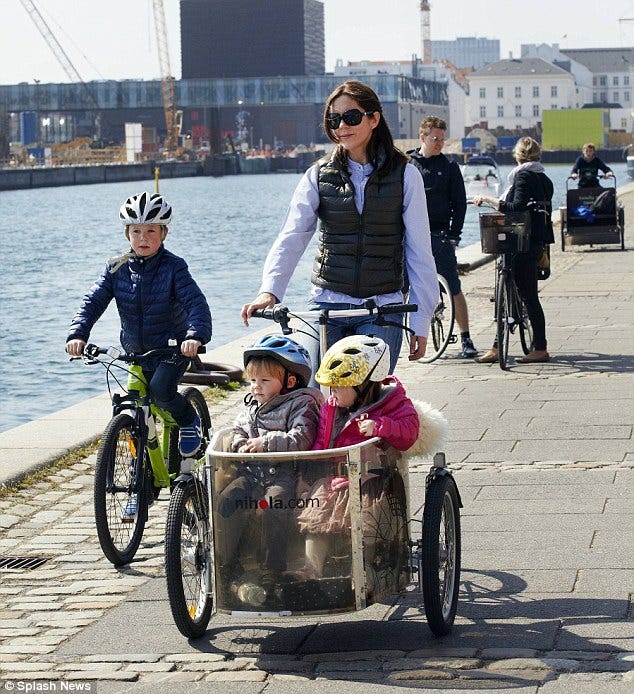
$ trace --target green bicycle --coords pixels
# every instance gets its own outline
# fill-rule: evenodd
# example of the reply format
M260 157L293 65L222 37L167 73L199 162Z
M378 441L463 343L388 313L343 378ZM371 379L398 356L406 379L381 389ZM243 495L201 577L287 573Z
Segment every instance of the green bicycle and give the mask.
M143 354L126 354L113 347L103 348L88 343L81 358L87 364L102 364L106 370L106 380L113 407L113 416L103 433L97 456L94 489L94 514L99 543L105 555L116 567L131 562L140 544L148 518L148 508L158 497L162 488L170 488L181 471L181 464L187 468L187 459L182 459L178 449L179 427L170 414L153 403L142 369L142 363L150 357L163 356L169 357L180 351L176 346L152 350ZM202 456L212 433L211 419L205 399L196 387L187 387L181 394L191 403L201 420L203 442L200 451ZM117 369L127 375L127 384L123 384L118 377ZM123 393L112 393L112 380L122 389ZM99 358L106 355L110 360Z

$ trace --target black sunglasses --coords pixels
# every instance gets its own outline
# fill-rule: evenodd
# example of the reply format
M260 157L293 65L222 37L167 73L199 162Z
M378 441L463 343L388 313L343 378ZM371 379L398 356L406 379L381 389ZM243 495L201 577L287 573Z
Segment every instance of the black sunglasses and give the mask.
M336 130L340 125L342 120L347 126L355 126L361 123L363 116L369 116L375 113L375 111L368 111L362 112L357 109L351 109L341 114L334 112L328 113L326 117L326 123L329 128Z

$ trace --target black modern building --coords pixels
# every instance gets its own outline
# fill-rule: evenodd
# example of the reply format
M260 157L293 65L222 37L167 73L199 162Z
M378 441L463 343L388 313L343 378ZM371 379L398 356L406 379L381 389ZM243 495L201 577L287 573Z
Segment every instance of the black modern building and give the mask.
M324 5L318 0L180 0L182 73L182 79L211 78L255 78L259 77L324 75L325 69Z

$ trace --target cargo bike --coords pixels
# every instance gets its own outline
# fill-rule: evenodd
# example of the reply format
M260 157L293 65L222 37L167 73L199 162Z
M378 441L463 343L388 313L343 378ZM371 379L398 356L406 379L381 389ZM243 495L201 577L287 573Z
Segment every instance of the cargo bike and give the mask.
M571 185L572 177L568 177L566 184L566 207L560 207L560 222L561 250L565 251L569 246L586 245L601 245L618 244L624 251L624 208L616 199L616 177L603 177L606 181L612 181L614 185L580 188Z
M202 637L213 613L285 616L357 611L404 590L421 592L430 631L439 636L451 631L457 609L461 556L460 509L462 505L456 483L446 465L444 453L436 453L426 478L423 512L411 517L408 463L403 454L384 446L378 438L344 448L286 453L233 453L228 450L230 428L216 432L207 450L206 459L195 462L192 469L180 475L170 501L166 526L165 564L169 603L176 626L186 638ZM264 468L291 461L300 481L294 498L282 506L271 499L227 494L244 465ZM326 345L327 323L334 317L366 315L378 323L391 311L414 310L413 306L401 305L379 308L373 306L363 309L293 313L283 306L253 314L278 321L286 333L299 329L290 324L299 320L300 330L319 315L321 345ZM319 574L305 574L307 545L316 536L302 531L301 516L326 503L340 503L342 521L339 531L320 536L324 561ZM261 538L263 523L282 523L287 540L286 571L273 592L265 586L261 563L264 548ZM241 568L236 581L235 563Z

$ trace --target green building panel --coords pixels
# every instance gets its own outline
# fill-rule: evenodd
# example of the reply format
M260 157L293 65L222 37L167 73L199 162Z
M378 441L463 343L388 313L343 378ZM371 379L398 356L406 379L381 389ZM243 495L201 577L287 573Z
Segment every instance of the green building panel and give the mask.
M604 109L595 109L559 110L543 110L543 121L542 145L544 150L579 149L587 142L592 142L599 148L606 145L609 131L609 112Z

